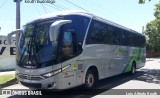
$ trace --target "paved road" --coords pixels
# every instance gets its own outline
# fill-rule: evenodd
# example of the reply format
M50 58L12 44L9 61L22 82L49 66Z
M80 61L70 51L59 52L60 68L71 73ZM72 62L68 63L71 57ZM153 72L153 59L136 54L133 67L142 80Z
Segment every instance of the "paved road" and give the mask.
M147 60L145 67L137 71L137 73L133 76L129 76L126 74L121 75L112 77L104 80L100 81L98 88L102 90L98 90L97 93L92 93L92 91L89 91L90 94L93 94L91 95L70 95L67 97L72 98L86 98L91 97L96 98L101 96L99 95L105 95L106 93L110 93L112 90L109 89L116 89L115 91L119 89L119 90L126 89L159 89L160 91L160 59L149 59L151 60ZM27 89L27 88L18 84L3 88L6 89L16 89L14 88L23 89ZM58 97L62 98L66 98L66 94L65 96L61 95L55 95L54 93L54 97L56 98ZM22 98L22 96L8 96L7 97L12 98L18 98L16 97ZM41 91L44 93L51 94L49 95L53 94L53 92L45 91ZM160 96L152 96L152 98L159 98L158 97L160 98ZM150 98L149 97L151 98L150 96L146 96L145 98ZM23 96L23 98L28 98L27 96ZM77 93L72 90L73 92L73 94L75 94ZM139 98L144 98L142 95L141 97L136 97ZM115 96L111 96L111 98L115 98ZM78 89L82 87L77 88ZM115 94L117 93L115 92L114 92ZM1 95L0 97L2 98ZM5 96L2 97L6 97L6 96ZM108 95L107 97L109 97ZM132 96L130 97L132 98Z

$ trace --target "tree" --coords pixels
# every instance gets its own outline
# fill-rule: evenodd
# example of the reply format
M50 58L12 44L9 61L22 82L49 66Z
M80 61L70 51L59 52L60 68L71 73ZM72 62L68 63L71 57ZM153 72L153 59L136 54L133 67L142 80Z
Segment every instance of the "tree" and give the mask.
M160 19L160 0L159 3L155 5L157 7L153 10L155 10L154 15L157 19Z
M144 4L145 2L145 0L139 0L140 5L141 4ZM152 0L148 0L150 1Z
M147 44L152 47L154 47L154 51L156 52L160 52L160 19L156 19L150 22L146 25L146 29L144 33L148 38L150 40L147 40Z
M160 2L154 6L157 8L155 8L155 12L154 13L155 19L152 21L148 23L147 23L145 32L144 33L148 38L147 43L150 47L154 47L155 52L160 52Z

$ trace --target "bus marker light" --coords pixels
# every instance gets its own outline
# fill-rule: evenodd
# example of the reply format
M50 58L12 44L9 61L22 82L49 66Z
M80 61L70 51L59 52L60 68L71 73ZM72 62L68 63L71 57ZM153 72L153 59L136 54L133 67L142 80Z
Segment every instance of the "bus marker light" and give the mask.
M75 64L73 64L73 69L76 69L77 67L77 65Z

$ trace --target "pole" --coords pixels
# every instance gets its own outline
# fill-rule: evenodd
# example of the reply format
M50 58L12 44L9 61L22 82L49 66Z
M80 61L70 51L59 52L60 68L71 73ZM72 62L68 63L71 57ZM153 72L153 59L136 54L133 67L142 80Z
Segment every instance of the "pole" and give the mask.
M20 29L20 1L23 1L21 0L13 0L16 4L16 29ZM19 34L16 34L16 39L20 38L19 37Z
M144 26L142 26L142 34L144 34Z
M20 1L23 1L21 0L13 0L16 4L16 29L20 29ZM16 35L16 57L18 53L18 44L19 36L21 35L17 34Z
M16 29L20 29L20 1L22 0L14 0L12 1L16 2ZM19 34L16 34L16 38L17 42L15 43L17 43L19 38Z
M16 29L20 29L20 0L17 0L16 5Z

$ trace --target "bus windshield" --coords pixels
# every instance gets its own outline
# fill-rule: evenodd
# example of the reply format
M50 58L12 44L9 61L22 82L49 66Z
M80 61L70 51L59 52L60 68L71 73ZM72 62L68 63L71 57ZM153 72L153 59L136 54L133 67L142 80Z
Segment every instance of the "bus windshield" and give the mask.
M56 44L52 43L49 38L49 31L50 25L54 22L52 21L47 21L45 22L33 23L25 25L23 28L23 32L20 37L19 44L19 53L20 51L19 60L19 65L22 65L26 67L38 67L38 65L44 66L45 68L45 62L53 61L55 51L56 47Z
M87 28L89 24L89 18L75 15L68 15L59 17L55 17L51 19L47 19L34 21L23 26L23 33L21 33L18 44L17 53L16 52L17 65L21 67L28 68L40 68L54 65L61 62L60 59L61 56L59 56L62 48L62 41L67 41L67 45L68 43L68 41L76 43L75 44L75 49L73 50L76 50L77 44L78 43L83 43L84 37L87 30ZM59 33L57 36L57 41L54 42L50 41L49 32L50 27L55 21L59 21L57 20L72 20L72 23L62 26L60 30L59 29ZM68 32L73 32L77 33L74 35L76 36L73 40L73 41L68 39L69 35L68 36ZM81 53L82 51L81 46L78 46L81 48L77 50L78 51L77 54ZM64 36L63 34L64 30L66 32L67 32ZM62 39L63 37L64 39L64 40Z

